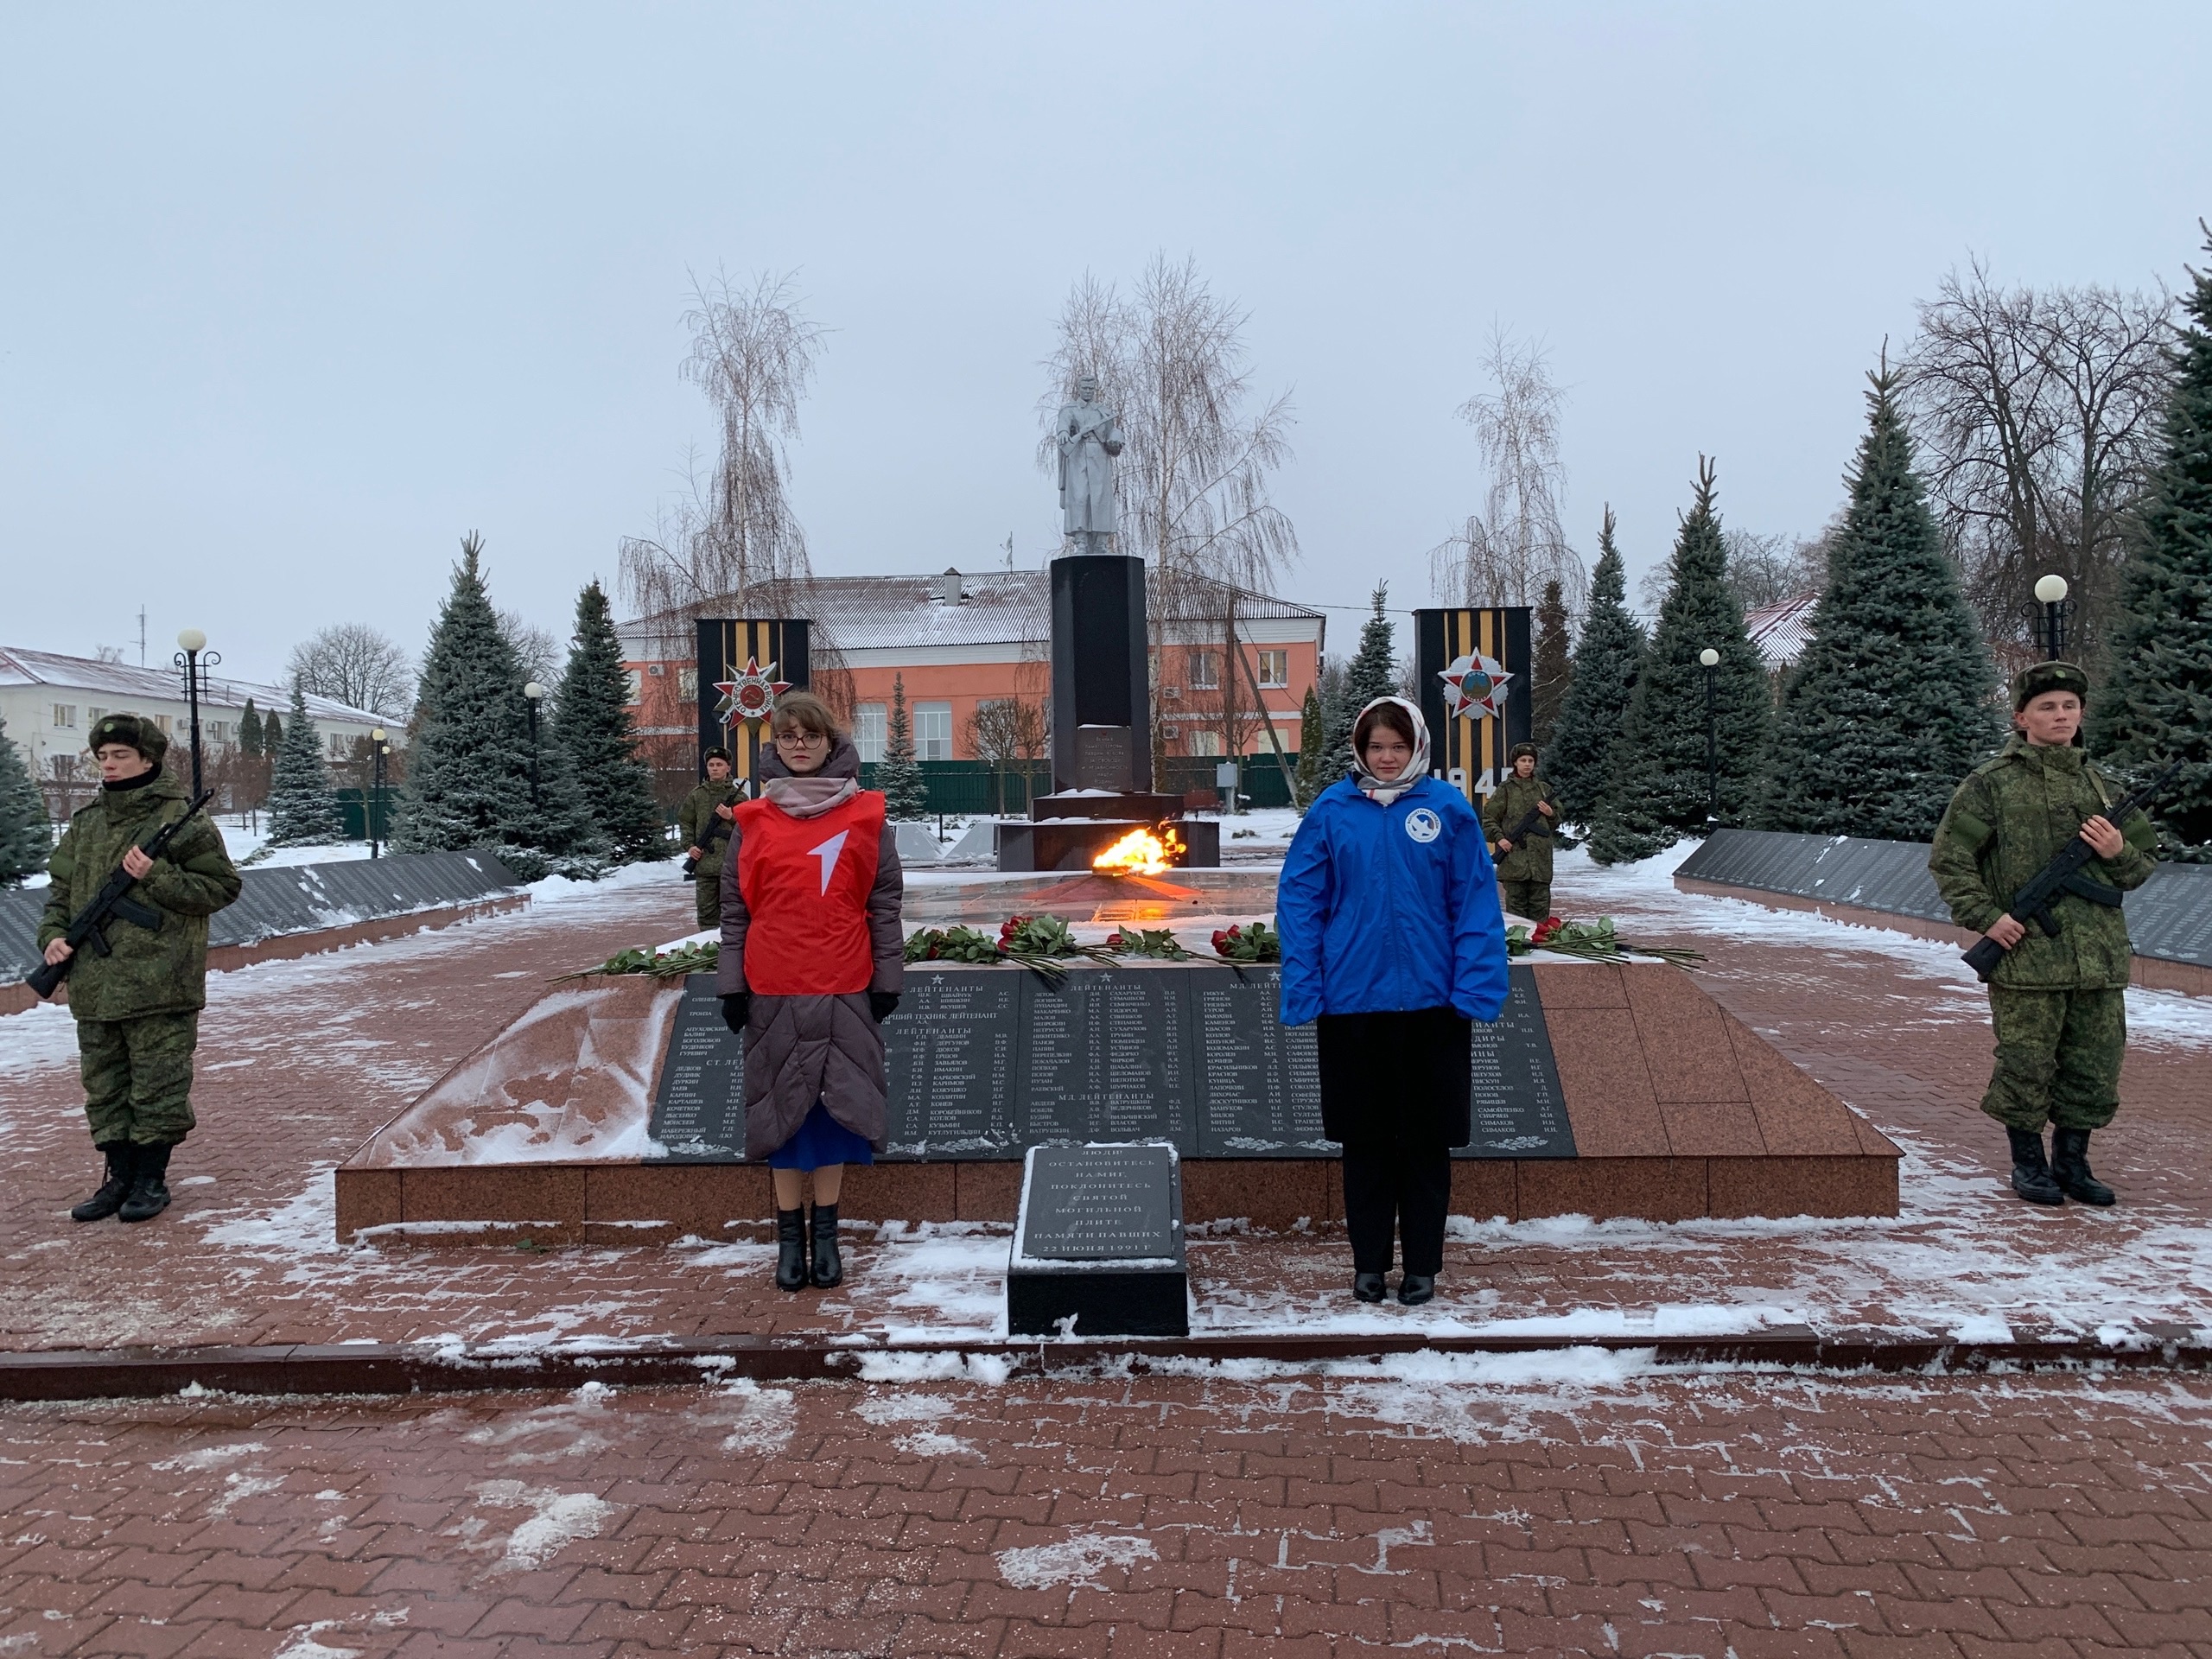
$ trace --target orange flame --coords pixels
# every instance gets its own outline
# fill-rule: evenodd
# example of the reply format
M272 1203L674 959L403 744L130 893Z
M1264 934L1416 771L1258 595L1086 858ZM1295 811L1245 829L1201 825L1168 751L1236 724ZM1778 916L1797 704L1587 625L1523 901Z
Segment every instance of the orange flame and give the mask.
M1173 824L1160 824L1156 830L1140 828L1122 837L1093 859L1093 870L1103 874L1157 875L1170 869L1186 848Z

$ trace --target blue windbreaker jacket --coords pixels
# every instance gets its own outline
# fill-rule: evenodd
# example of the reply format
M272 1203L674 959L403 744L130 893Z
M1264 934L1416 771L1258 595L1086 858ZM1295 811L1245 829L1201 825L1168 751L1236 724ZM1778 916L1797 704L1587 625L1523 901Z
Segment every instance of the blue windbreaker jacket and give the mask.
M1478 817L1458 789L1429 777L1385 807L1363 796L1348 779L1325 790L1306 814L1288 852L1279 887L1277 925L1283 943L1279 1018L1285 1026L1303 1025L1320 1014L1411 1010L1447 1006L1471 1020L1495 1020L1509 988L1503 914L1488 848Z

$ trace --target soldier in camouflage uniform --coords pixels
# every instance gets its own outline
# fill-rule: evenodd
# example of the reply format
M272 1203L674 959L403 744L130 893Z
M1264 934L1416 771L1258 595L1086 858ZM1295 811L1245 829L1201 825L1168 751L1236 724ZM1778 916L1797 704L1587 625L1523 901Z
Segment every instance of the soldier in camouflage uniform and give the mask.
M1550 917L1556 816L1550 784L1536 775L1538 749L1526 741L1513 747L1509 775L1482 806L1481 819L1491 847L1504 909L1510 913L1538 923ZM1534 808L1541 810L1546 828L1554 833L1531 833L1520 843L1502 838Z
M106 1158L106 1179L95 1194L70 1212L79 1222L119 1214L126 1223L150 1219L169 1204L166 1174L172 1149L196 1124L189 1100L198 1013L204 1006L208 917L238 899L242 885L216 826L200 817L182 830L156 861L138 849L162 824L183 817L189 801L184 785L162 766L168 740L151 718L121 713L102 717L89 739L104 779L99 796L73 816L48 862L51 883L37 938L46 961L57 963L72 956L65 938L71 921L119 866L138 879L130 897L160 918L156 930L117 917L104 930L111 954L79 952L67 981L68 1006L76 1024L90 1136Z
M701 930L718 929L721 917L721 874L728 849L734 802L740 798L730 781L732 767L727 751L714 747L704 756L708 778L690 792L679 809L679 829L687 845L685 857L694 864L696 911Z
M1935 835L1929 866L1957 925L1986 935L2007 952L1989 982L1997 1064L1981 1109L2006 1126L2012 1147L2012 1188L2029 1202L2113 1204L2113 1192L2094 1177L2086 1155L2090 1135L2113 1119L2125 1042L2125 996L2133 957L2120 895L2143 884L2153 868L2154 828L2140 813L2117 828L2102 814L2124 791L2088 761L2078 736L2088 679L2074 664L2050 661L2024 671L2014 682L2015 734L1998 757L1974 771L1955 792ZM2082 870L2079 890L2062 893L2052 908L2061 929L2055 938L2008 915L2012 899L2077 835L2099 855ZM2054 1127L2048 1162L2041 1134L2046 1121Z

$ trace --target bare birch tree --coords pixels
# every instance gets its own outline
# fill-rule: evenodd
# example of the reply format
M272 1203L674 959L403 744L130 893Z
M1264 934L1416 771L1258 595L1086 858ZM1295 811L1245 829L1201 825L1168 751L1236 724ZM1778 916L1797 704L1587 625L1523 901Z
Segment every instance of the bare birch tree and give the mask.
M686 493L664 510L656 536L625 537L620 545L620 575L639 611L692 618L711 605L734 605L741 613L778 614L811 575L804 534L787 499L787 443L798 430L798 410L823 343L823 331L799 311L792 276L763 273L747 288L734 287L726 274L695 286L692 306L683 317L693 340L679 372L699 387L715 412L721 429L720 455L710 474L691 468Z
M2092 662L2100 655L2113 582L2159 437L2159 417L2171 383L2171 298L2098 287L1999 289L1980 259L1945 277L1935 300L1919 304L1919 332L1904 364L1900 381L1921 442L1930 492L1973 601L1994 639L2024 643L2032 637L2034 580L2052 570L2067 578L2077 603L2072 652Z
M1126 443L1116 470L1118 546L1147 560L1148 624L1154 651L1173 633L1222 633L1226 588L1268 592L1299 554L1294 527L1268 496L1270 477L1288 458L1292 406L1287 391L1257 404L1243 334L1249 313L1211 290L1192 257L1173 264L1163 254L1154 257L1128 296L1087 274L1074 285L1062 309L1040 409L1039 463L1048 473L1056 463L1052 423L1083 375L1096 376L1103 401L1116 411ZM1166 751L1160 700L1154 697L1152 738L1156 767Z
M304 691L365 710L404 717L413 697L413 671L406 652L381 632L362 624L340 624L326 627L293 648L286 664L286 678L298 681Z
M1586 577L1580 560L1568 543L1561 524L1567 478L1560 453L1560 419L1565 396L1552 382L1541 345L1517 342L1502 327L1494 328L1484 363L1493 390L1470 398L1456 413L1472 426L1491 479L1482 511L1470 515L1460 531L1430 551L1433 587L1440 598L1468 606L1535 606L1548 582L1558 581L1571 616L1579 616L1586 598Z

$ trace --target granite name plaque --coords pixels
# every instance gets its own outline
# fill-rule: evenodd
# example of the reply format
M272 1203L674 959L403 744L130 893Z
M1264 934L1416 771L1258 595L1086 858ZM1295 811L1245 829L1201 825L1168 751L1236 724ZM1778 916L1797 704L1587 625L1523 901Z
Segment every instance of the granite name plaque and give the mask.
M1014 1060L1021 1022L1026 974L988 970L966 973L909 972L900 1007L884 1025L890 1109L887 1156L897 1159L1007 1157L1018 1154L1013 1114Z
M742 1158L744 1147L743 1037L728 1030L723 1020L713 974L687 976L664 1058L650 1124L651 1138L667 1148L667 1161L725 1161Z
M1186 994L1192 1007L1192 1047L1195 1083L1195 1154L1206 1157L1330 1156L1338 1149L1323 1135L1315 1032L1312 1026L1286 1029L1278 1020L1279 976L1274 972L1206 968L1185 970Z
M1188 1080L1188 1008L1182 974L1173 969L1133 969L1072 971L1055 985L1030 976L1021 1026L1023 1052L1016 1076L1014 1124L1023 1147L1058 1140L1113 1141L1154 1138L1189 1145L1191 1104Z
M1475 1158L1573 1158L1577 1154L1532 966L1510 966L1508 1000L1497 1022L1473 1022L1471 1061L1471 1140L1454 1156Z
M1104 1335L1181 1336L1188 1333L1188 1275L1182 1234L1179 1154L1172 1143L1039 1146L1029 1149L1006 1281L1008 1332L1016 1335L1078 1337Z

